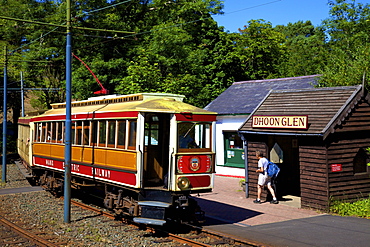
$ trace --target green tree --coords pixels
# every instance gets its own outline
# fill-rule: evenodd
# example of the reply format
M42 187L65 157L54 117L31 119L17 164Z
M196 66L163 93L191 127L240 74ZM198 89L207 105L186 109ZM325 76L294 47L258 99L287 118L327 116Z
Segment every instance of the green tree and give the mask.
M310 21L303 22L302 20L295 23L288 23L286 26L282 25L275 26L275 30L282 33L285 38L285 44L287 51L285 58L279 66L279 73L281 77L290 77L317 74L321 73L321 69L326 63L327 52L326 37L323 27L314 27Z
M248 79L263 79L276 77L279 73L278 69L279 65L286 54L286 48L284 42L285 40L283 34L273 29L271 23L263 20L251 20L244 28L239 30L241 35L236 39L236 44L242 57L242 62L245 69L245 74Z
M337 86L356 85L361 83L364 73L369 79L369 59L370 45L369 40L370 36L370 6L366 4L357 3L353 0L338 0L334 1L330 1L330 17L324 21L324 26L330 38L328 44L329 54L328 52L327 64L323 69L323 76L319 86Z

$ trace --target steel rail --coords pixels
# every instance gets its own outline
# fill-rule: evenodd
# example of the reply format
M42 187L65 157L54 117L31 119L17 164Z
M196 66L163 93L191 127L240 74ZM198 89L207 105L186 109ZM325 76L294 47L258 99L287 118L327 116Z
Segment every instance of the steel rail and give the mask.
M11 229L16 232L23 237L24 237L31 241L31 242L36 244L42 247L57 247L60 245L57 245L51 242L32 233L24 229L9 221L1 216L0 217L0 224Z

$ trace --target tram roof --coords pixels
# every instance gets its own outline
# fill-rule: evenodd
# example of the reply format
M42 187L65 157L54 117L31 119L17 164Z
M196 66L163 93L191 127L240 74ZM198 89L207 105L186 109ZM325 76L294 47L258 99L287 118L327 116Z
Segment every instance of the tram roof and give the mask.
M111 95L91 98L83 101L73 101L71 110L72 114L94 113L111 112L128 112L132 111L143 112L180 113L186 112L194 114L217 114L214 112L208 111L183 102L184 95L152 93L140 93L142 94L120 95ZM40 116L65 115L66 111L66 103L51 104L53 108L47 111Z

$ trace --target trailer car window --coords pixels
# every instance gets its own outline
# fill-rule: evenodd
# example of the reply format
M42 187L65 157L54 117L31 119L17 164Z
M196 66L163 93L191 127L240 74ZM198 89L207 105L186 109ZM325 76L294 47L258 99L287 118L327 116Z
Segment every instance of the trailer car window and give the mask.
M129 120L129 147L127 148L135 150L136 148L136 126L137 124L136 120Z
M106 145L106 136L107 126L106 121L99 121L99 146L105 147Z
M62 143L63 141L64 132L63 134L64 127L64 122L57 122L57 141L58 143Z
M116 121L108 121L108 147L115 147L115 143L116 127Z
M89 145L90 129L90 121L83 121L83 141L82 145Z
M82 145L82 121L76 121L76 145Z
M126 120L120 120L122 121L118 121L118 131L117 144L117 148L120 148L125 149L126 147L125 143L126 139Z
M91 146L95 146L97 145L98 133L98 123L97 121L93 121L91 122L92 126L91 142Z

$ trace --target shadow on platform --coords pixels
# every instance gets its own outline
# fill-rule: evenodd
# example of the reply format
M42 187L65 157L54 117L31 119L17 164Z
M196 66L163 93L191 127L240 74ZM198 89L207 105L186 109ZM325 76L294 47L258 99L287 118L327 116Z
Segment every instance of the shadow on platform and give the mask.
M263 213L227 204L209 200L199 198L195 198L202 210L205 211L206 221L203 225L204 226L230 224L241 222L247 219L263 214Z

